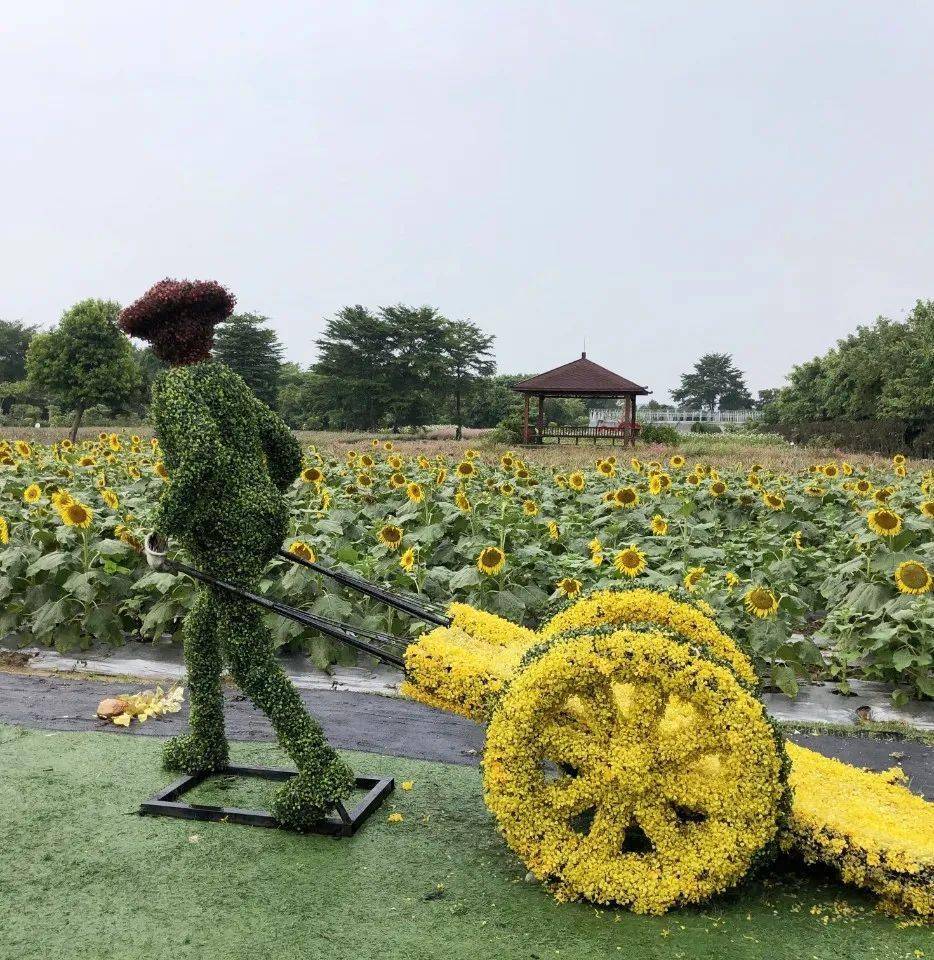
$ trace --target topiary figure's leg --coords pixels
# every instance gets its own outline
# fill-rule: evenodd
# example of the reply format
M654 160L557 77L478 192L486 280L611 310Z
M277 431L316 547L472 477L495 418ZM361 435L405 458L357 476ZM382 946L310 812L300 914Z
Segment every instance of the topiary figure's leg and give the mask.
M328 743L320 726L308 713L297 691L276 660L270 635L258 609L242 601L224 598L220 603L217 627L228 666L237 684L270 719L280 744L298 767L299 773L278 792L271 811L283 826L302 831L310 829L333 809L334 805L348 796L354 786L354 775Z
M228 748L224 728L223 697L221 687L222 660L216 626L216 603L207 589L202 588L194 605L186 618L184 648L188 679L190 707L190 734L168 740L163 751L163 762L166 769L192 774L223 769L228 764Z

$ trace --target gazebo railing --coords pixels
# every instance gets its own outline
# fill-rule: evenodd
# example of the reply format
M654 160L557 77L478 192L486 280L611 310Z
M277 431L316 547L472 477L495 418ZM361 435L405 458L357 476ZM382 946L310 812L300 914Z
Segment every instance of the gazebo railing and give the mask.
M543 427L540 434L534 425L530 425L530 442L534 443L542 439L614 439L629 443L634 441L638 436L640 424L625 423L616 425L584 426L550 425Z

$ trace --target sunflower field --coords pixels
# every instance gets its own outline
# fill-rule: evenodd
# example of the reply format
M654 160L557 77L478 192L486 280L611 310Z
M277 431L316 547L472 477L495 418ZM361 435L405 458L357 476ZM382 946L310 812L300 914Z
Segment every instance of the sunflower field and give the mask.
M390 441L373 441L336 453L306 445L304 471L288 493L293 519L289 550L338 565L440 605L459 600L523 624L537 625L584 592L645 586L697 604L743 645L765 681L793 696L800 678L877 679L899 683L896 698L934 697L934 472L914 467L899 455L888 463L826 460L786 474L753 462L716 468L676 454L648 462L608 455L571 469L533 463L515 453L403 454ZM110 432L77 444L0 440L0 634L26 645L45 643L65 652L135 636L176 635L195 596L195 584L185 577L148 569L139 549L164 484L170 483L157 441ZM276 560L261 587L270 596L330 617L403 635L419 633L420 626L299 566ZM320 666L355 656L296 624L275 618L269 621L278 645L306 650Z

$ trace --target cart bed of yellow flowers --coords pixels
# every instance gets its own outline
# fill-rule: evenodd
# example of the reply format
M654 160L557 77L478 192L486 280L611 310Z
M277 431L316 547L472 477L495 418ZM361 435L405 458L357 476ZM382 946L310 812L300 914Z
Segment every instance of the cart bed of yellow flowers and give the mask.
M934 806L903 787L896 772L873 775L782 740L754 695L755 674L745 654L699 609L655 591L597 592L577 602L535 632L462 604L452 605L453 625L432 630L407 649L405 693L419 701L489 723L483 767L486 800L509 844L537 877L548 883L559 899L577 898L626 905L639 912L660 913L678 905L701 902L736 883L780 848L797 850L808 861L835 865L845 881L873 890L887 909L929 919L934 913Z

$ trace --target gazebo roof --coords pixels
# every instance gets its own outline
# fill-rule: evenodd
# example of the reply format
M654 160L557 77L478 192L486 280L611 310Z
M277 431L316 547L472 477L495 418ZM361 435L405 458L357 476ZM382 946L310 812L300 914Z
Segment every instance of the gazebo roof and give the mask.
M616 396L629 394L648 395L651 391L587 359L586 353L582 353L581 358L515 384L513 390L522 393L574 396Z

